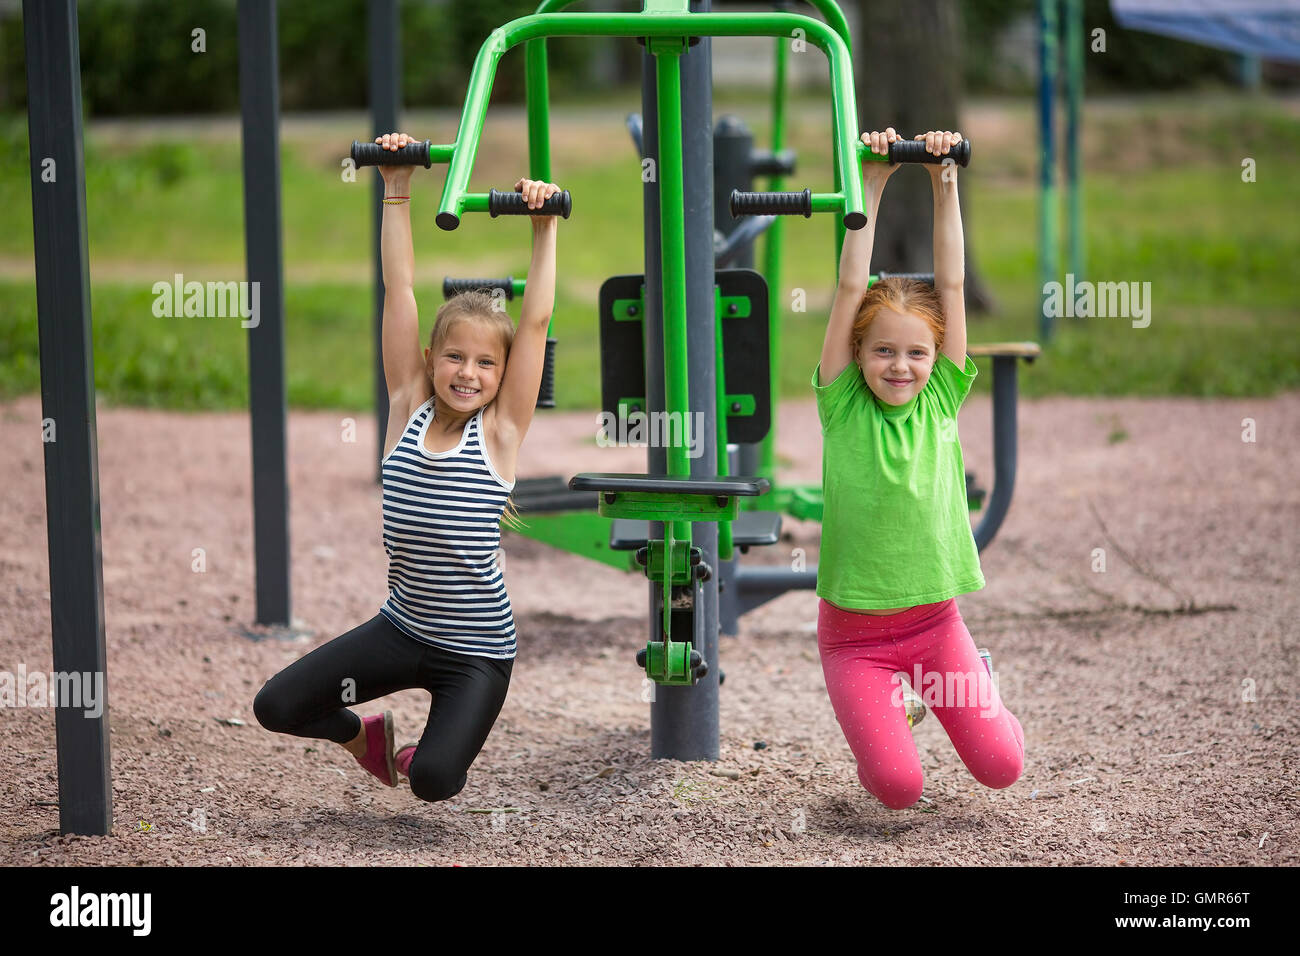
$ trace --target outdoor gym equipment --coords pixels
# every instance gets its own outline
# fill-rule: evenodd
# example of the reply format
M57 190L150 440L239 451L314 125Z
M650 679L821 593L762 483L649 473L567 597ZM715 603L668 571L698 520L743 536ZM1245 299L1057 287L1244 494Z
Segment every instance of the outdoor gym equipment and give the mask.
M461 193L455 205L459 212L443 211L438 213L437 224L445 230L454 230L460 223L459 211L486 211L494 218L500 215L558 215L567 219L571 212L573 202L567 189L548 197L540 209L530 209L521 193L513 191L499 191L493 188L486 194ZM427 140L409 144L397 150L389 150L379 144L354 141L349 155L357 166L402 165L418 165L428 169L438 156L438 162L449 162L455 147L435 146Z
M741 450L771 440L772 364L779 354L765 278L753 269L722 269L782 216L835 212L837 256L844 231L866 225L858 160L967 165L972 154L969 139L946 156L928 154L918 139L894 142L890 156L875 155L857 138L846 25L835 3L813 3L829 23L785 13L713 14L683 0L651 0L641 14L555 14L568 3L549 0L532 16L508 23L488 38L476 62L455 143L416 150L420 162L449 164L437 224L454 230L461 212L484 210L484 199L465 193L495 63L508 48L526 42L530 177L550 179L545 35L636 35L646 47L641 116L629 117L628 127L642 159L653 158L659 175L645 186L646 272L608 279L601 292L602 407L624 425L635 414L682 415L689 408L703 408L706 450L694 465L686 460L685 447L649 448L649 475L593 475L520 481L515 500L530 519L526 535L620 567L640 568L650 582L650 638L636 660L661 689L653 703L653 756L692 758L715 756L718 594L733 574L732 612L741 601L752 607L793 587L815 588L816 568L807 568L795 584L781 568L735 568L733 548L776 543L780 534L780 511L758 510L771 502L797 516L820 519L820 489L777 489L771 471L732 466L728 440ZM716 35L792 35L797 28L826 53L831 69L833 191L709 191L715 156L699 129L712 110L707 38ZM971 354L995 355L995 436L998 481L976 541L987 545L1006 511L1014 481L1015 358L1036 355L1036 345L972 348ZM750 173L779 179L793 172L793 155L776 141L771 151L752 156ZM524 282L508 277L487 280L446 279L442 294L486 286L512 298L523 291ZM719 202L744 217L728 235L715 235L704 212ZM971 501L982 502L983 490L968 486Z
M642 567L649 578L651 639L641 654L651 675L683 681L688 671L697 686L662 686L652 701L652 754L657 757L717 759L718 604L734 549L778 541L781 512L820 518L820 496L773 481L771 427L763 433L761 470L743 463L753 442L738 442L742 466L729 469L727 429L737 438L771 412L757 387L738 398L731 386L744 380L727 366L748 343L766 342L768 375L780 351L776 313L767 314L767 282L779 288L781 219L772 215L740 221L718 245L709 215L730 193L712 196L713 145L703 133L713 123L709 37L722 34L774 37L777 63L772 150L754 158L750 174L767 176L775 194L793 169L793 155L783 147L787 41L797 34L827 54L832 90L833 191L816 197L817 211L833 211L838 244L846 227L860 225L863 209L847 23L832 0L809 0L827 23L789 13L711 14L706 0L648 0L641 14L561 14L569 0L545 0L536 13L496 29L479 51L455 144L428 148L424 165L450 164L437 223L453 229L465 211L491 211L495 200L466 193L496 64L507 50L525 44L531 179L550 180L546 36L633 36L645 44L641 118L629 124L640 154L657 159L661 175L644 186L645 272L633 296L644 340L644 409L704 412L704 456L691 462L682 448L648 450L648 476L630 476L635 487L598 476L580 476L593 490L573 492L561 478L519 482L515 490L535 538L620 567ZM76 0L24 0L24 23L43 416L58 424L58 441L44 444L54 670L107 674L104 630ZM247 279L263 284L261 323L249 331L257 623L287 625L290 621L283 308L281 278L276 3L238 0ZM107 700L97 719L65 706L56 708L61 832L108 833L112 819ZM1016 357L1031 358L1036 345L971 348L969 352L995 355L995 498L1009 503L1014 466ZM370 0L371 104L376 132L398 128L395 0ZM730 596L772 594L816 583L814 567L797 583L764 579L767 568L740 568ZM764 271L715 269L743 256L766 226ZM374 253L376 268L375 342L378 346L383 293L378 264L381 183L376 182ZM975 537L982 548L1002 518L992 506ZM375 376L377 412L387 414L381 368ZM505 295L519 295L524 283L507 276ZM44 161L56 163L58 180L43 181ZM614 520L581 510L602 503ZM731 510L750 501L776 511ZM706 487L719 481L729 494L713 496Z
M489 36L476 59L455 143L415 145L408 158L386 150L386 162L446 163L449 170L436 220L442 229L455 229L464 212L493 211L493 197L466 193L496 64L507 50L525 43L530 178L550 180L545 37L554 36L635 36L644 46L643 115L627 122L642 158L653 158L657 175L645 184L645 273L612 277L600 290L602 405L623 426L632 415L665 413L680 420L692 409L703 410L705 448L697 461L689 460L684 445L648 449L648 475L592 474L518 482L515 501L528 516L531 536L623 568L640 568L649 580L651 636L636 659L659 688L652 706L653 755L691 759L717 757L716 701L719 568L734 562L733 549L779 541L780 514L745 506L773 498L774 479L730 466L728 441L751 446L770 437L774 331L765 277L751 269L721 269L782 215L834 212L836 238L865 224L859 160L968 164L971 148L967 140L945 157L930 155L919 141L897 141L888 156L873 155L857 135L847 25L833 1L813 2L828 23L789 13L710 14L707 2L648 0L641 14L560 14L567 0L545 0L534 15L507 23ZM728 196L713 196L714 146L699 130L712 126L709 37L801 35L824 51L830 65L833 187L829 192L733 189ZM776 141L769 155L754 158L751 172L778 179L793 172L793 155ZM509 278L444 280L444 296L468 288L498 289L509 298L522 293L524 282ZM994 400L1003 413L1010 409L1010 472L1001 467L1006 441L999 441L998 494L1009 500L1014 461L1014 383L1009 378L1011 405ZM719 200L735 214L758 216L718 239L708 213ZM820 518L820 488L804 510ZM815 569L807 570L799 586L815 587ZM768 597L793 586L781 581Z

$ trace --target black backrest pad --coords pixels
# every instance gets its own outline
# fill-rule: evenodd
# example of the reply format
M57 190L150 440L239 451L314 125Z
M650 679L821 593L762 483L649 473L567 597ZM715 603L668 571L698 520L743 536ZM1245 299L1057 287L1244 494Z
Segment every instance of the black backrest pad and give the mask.
M717 270L714 278L720 294L726 402L719 411L727 415L727 441L734 443L757 443L765 437L771 426L769 318L768 289L763 275L751 269ZM624 418L631 411L646 411L644 275L623 275L610 278L602 285L599 297L601 354L602 409Z

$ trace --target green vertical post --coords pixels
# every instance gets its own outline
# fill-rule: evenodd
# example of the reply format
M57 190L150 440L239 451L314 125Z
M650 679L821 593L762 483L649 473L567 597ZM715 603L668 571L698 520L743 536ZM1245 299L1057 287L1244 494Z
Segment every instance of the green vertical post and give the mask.
M687 324L685 291L686 273L684 238L685 221L683 193L680 57L685 45L683 38L651 39L651 52L655 55L659 148L658 174L660 185L660 229L665 372L665 407L669 421L679 418L684 422L689 412L689 383L687 373ZM667 475L690 476L688 449L682 443L667 448ZM684 521L672 522L671 539L690 541L689 524ZM671 530L665 525L666 539Z
M686 372L686 351L685 252L682 240L684 225L680 67L681 40L673 39L668 41L652 41L656 58L657 96L660 152L658 174L660 179L661 245L663 284L663 316L665 335L665 407L669 413L686 413L689 405L689 385ZM668 475L689 475L687 448L673 445L668 453Z
M1057 0L1039 0L1039 50L1040 66L1039 89L1040 167L1039 264L1039 337L1044 344L1051 340L1054 322L1046 309L1046 284L1057 279L1059 262L1057 200L1055 181L1054 102L1057 77L1058 41Z
M834 238L835 257L833 269L833 274L838 275L838 271L842 248L846 233L846 228L841 215L834 215ZM843 193L845 189L845 180L846 172L842 168L838 151L833 151L832 155L833 175L833 189L835 193ZM860 185L860 168L856 162L850 168L847 174L855 177Z
M1076 283L1083 281L1085 272L1084 217L1081 201L1081 139L1082 105L1085 75L1084 60L1083 0L1064 0L1065 30L1067 112L1067 200L1069 272L1073 275Z
M770 394L774 409L778 403L780 375L781 331L784 318L784 300L781 288L781 265L783 217L778 216L767 232L764 247L764 273L769 285ZM776 38L775 83L772 120L771 149L774 157L784 148L787 93L788 41L784 38ZM760 447L760 475L767 478L775 489L775 447L777 420L773 414L771 426ZM784 190L784 176L772 176L768 188L771 192Z
M526 97L529 141L529 158L530 178L547 182L551 182L551 160L549 144L549 102L547 42L545 37L525 42ZM552 340L554 333L554 318L548 323L547 338Z
M549 99L547 41L544 37L525 42L526 96L529 142L529 165L531 178L550 182L551 170L549 143Z

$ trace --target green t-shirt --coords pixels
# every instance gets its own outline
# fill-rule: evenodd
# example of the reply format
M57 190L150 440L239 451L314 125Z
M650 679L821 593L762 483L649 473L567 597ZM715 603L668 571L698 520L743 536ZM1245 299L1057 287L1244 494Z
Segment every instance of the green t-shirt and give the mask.
M812 378L823 435L823 520L816 595L846 609L879 609L935 603L985 586L968 514L963 459L956 426L957 413L978 372L969 355L963 369L941 352L923 389L905 405L886 406L870 390L857 363L852 361L833 383L819 385L819 364Z

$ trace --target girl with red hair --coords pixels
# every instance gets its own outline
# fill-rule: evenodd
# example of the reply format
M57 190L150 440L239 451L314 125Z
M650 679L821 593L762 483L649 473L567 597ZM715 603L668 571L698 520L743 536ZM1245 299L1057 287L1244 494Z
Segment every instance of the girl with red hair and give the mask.
M898 675L901 671L942 724L967 768L983 785L1003 789L1017 780L1023 770L1024 738L1020 723L1005 707L956 606L955 596L985 586L969 521L962 455L956 427L957 413L978 373L966 350L963 238L955 164L929 165L934 197L934 286L895 277L868 286L875 221L883 186L897 165L864 160L863 179L869 224L845 236L835 297L820 360L812 380L822 428L824 511L817 589L819 599L818 642L828 694L856 761L860 784L891 809L907 808L920 798L923 780L919 758L906 717ZM962 139L958 132L924 133L928 153L943 155ZM891 128L862 136L873 152L884 154L899 135Z

